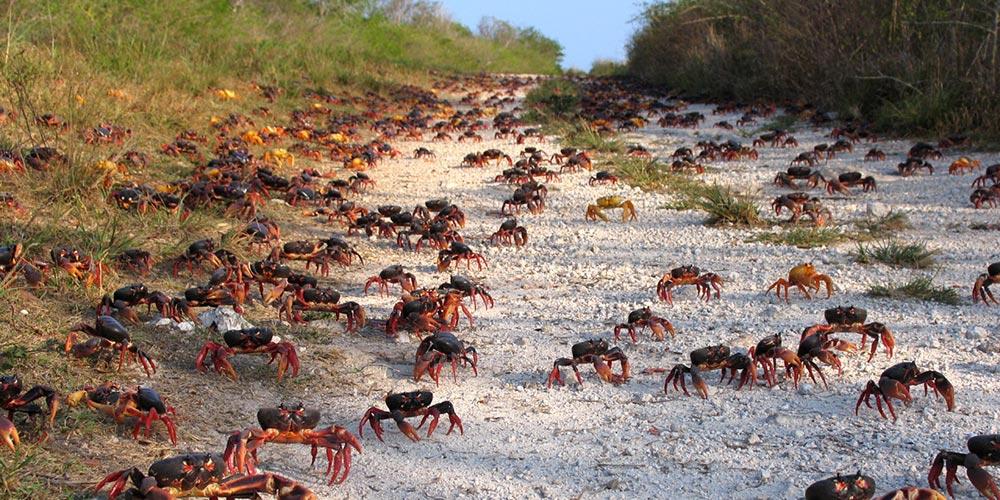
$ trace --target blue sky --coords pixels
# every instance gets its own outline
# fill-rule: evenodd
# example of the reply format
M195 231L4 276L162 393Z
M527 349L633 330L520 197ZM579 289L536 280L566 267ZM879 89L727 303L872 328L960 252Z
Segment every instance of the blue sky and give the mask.
M636 25L631 21L642 11L642 2L638 0L439 0L457 21L470 27L474 30L482 17L491 16L507 21L518 27L533 26L547 36L558 41L564 48L563 66L588 70L595 59L604 58L623 60L625 56L624 47Z

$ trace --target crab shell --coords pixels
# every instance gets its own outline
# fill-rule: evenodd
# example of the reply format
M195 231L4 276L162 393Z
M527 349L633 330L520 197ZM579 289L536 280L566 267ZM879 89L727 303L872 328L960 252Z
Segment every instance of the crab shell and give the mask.
M283 404L276 408L261 408L257 414L258 421L262 429L273 429L282 432L295 432L307 429L313 429L318 425L321 415L318 409L306 409L300 404L295 407L287 407Z
M839 475L815 482L805 490L805 500L870 500L875 492L875 483L871 477L858 473L853 475L843 476Z
M410 392L389 394L385 397L385 402L388 408L391 412L398 411L411 411L429 407L433 399L433 394L429 391L414 391Z

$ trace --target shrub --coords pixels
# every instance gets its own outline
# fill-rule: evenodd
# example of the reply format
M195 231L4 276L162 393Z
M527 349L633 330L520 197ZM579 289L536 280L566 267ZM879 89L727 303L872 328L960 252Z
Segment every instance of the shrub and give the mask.
M939 251L928 249L924 243L915 243L907 244L892 240L885 240L879 243L874 243L869 245L859 244L854 256L857 262L867 264L879 262L896 267L904 267L922 269L932 266L935 262L934 257Z
M567 120L573 117L580 111L580 88L575 82L561 78L553 78L545 81L531 90L525 97L524 106L529 110L524 119L534 123L551 123L561 120Z
M992 0L846 0L834 2L823 0L679 0L649 5L628 47L628 73L644 81L715 99L807 101L848 118L863 118L888 132L941 133L971 132L993 141L1000 139L1000 101L995 98L1000 68L996 19L1000 18L1000 4Z
M895 286L891 284L887 285L876 285L869 288L868 295L874 297L881 297L895 299L911 299L937 302L950 305L958 305L962 302L959 293L953 288L934 285L931 277L918 277L902 285Z

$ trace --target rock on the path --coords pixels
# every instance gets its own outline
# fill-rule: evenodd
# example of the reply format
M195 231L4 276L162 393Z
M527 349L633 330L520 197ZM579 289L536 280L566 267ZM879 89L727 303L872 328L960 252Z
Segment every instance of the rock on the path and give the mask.
M989 334L986 329L980 326L976 326L969 330L966 335L967 338L975 340L981 340L987 338Z
M977 345L976 349L982 352L987 353L1000 353L1000 339L992 338L988 340Z
M150 320L145 324L156 327L169 327L182 332L190 332L195 329L195 325L193 322L189 321L178 322L169 318L161 318Z
M251 328L255 326L244 318L231 307L227 306L221 306L214 309L201 313L198 317L203 327L209 328L214 326L215 329L223 333L232 330Z

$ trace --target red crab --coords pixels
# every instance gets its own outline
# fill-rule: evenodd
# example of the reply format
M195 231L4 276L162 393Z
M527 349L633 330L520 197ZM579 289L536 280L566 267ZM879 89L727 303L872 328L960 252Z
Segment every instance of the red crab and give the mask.
M185 251L185 252L176 258L172 266L172 275L176 277L181 266L186 266L189 273L194 273L194 264L209 263L214 270L224 265L215 253L215 242L211 239L203 239L193 242Z
M528 237L527 231L524 227L519 225L516 219L510 218L503 222L498 230L489 237L492 244L498 244L508 245L512 244L517 247L523 246L527 243Z
M438 424L440 415L445 414L449 415L450 425L447 436L457 427L461 434L465 434L462 422L450 401L445 401L432 405L433 395L430 391L415 391L402 393L391 393L386 395L385 400L388 411L375 407L369 408L363 416L359 424L359 435L363 435L363 429L366 423L370 425L379 441L383 441L383 430L381 426L381 420L391 419L395 421L398 427L403 434L414 442L421 440L416 432L430 417L431 421L428 430L427 437L431 436ZM416 429L404 419L417 416L423 417Z
M41 414L41 409L33 403L41 398L45 399L48 412L47 426L51 427L59 407L58 393L50 387L41 385L35 386L24 392L22 383L18 375L2 375L0 379L0 411L4 411L8 414L4 416L0 415L0 439L12 452L20 442L19 434L13 422L16 413L24 413L30 416Z
M649 307L633 310L628 316L627 322L617 325L614 330L615 341L620 340L620 334L622 330L627 330L634 344L637 342L637 329L644 329L648 327L652 332L657 341L663 341L665 337L665 333L669 332L672 338L675 336L675 330L672 324L668 320L654 315Z
M547 379L547 387L551 388L553 382L558 382L560 386L564 384L560 368L566 366L571 367L579 384L583 385L583 379L577 367L581 364L593 364L600 379L617 385L628 381L630 377L630 367L627 356L617 347L611 348L605 340L592 339L574 344L571 349L572 358L557 358L553 363L553 367ZM621 374L613 374L612 367L615 361L621 362Z
M469 364L475 376L477 375L478 357L477 349L467 345L450 332L436 332L422 340L416 352L413 376L415 382L419 382L425 373L429 375L436 385L439 385L440 373L446 363L450 362L454 378L457 382L457 365L460 361L464 364Z
M173 407L166 405L158 392L149 387L138 387L133 390L125 390L110 381L96 387L87 387L69 394L67 398L68 405L72 407L84 403L91 409L112 417L119 425L128 417L135 417L136 419L132 434L134 439L138 439L139 432L145 426L145 435L149 436L152 423L158 420L162 422L167 430L169 438L172 444L177 445L176 426L172 419L176 412Z
M1000 283L1000 262L989 264L986 273L980 274L977 278L973 286L972 296L974 303L981 301L986 305L989 305L991 301L995 304L999 303L990 290L990 286L994 284Z
M364 308L359 304L352 301L343 303L339 303L341 295L338 291L327 288L306 288L298 290L296 294L290 294L282 304L279 310L279 318L284 314L291 323L305 323L302 313L306 311L313 311L334 313L338 321L341 314L346 316L346 331L351 332L362 328L366 323L366 314Z
M966 468L968 479L984 498L996 499L1000 497L1000 491L994 479L982 466L1000 464L1000 434L972 436L967 442L968 453L941 450L933 461L928 474L928 480L930 487L941 489L940 478L941 472L946 470L945 486L948 494L954 498L952 483L958 483L957 472L958 467L962 466Z
M908 386L917 385L924 385L926 394L928 388L944 398L948 411L954 411L954 389L952 385L944 375L936 371L921 371L914 362L904 362L892 366L883 371L877 384L870 380L857 400L855 412L856 416L862 403L872 409L870 400L874 396L878 410L883 418L888 418L882 408L882 402L886 405L892 418L897 419L890 399L898 399L908 406L913 400Z
M686 396L690 396L686 388L685 375L690 374L692 383L703 399L708 399L708 391L707 386L700 373L704 372L721 369L723 374L721 380L725 381L728 374L730 382L734 381L738 370L740 374L740 379L737 391L747 384L752 388L756 379L756 371L754 367L754 362L750 356L741 353L731 354L729 347L722 345L716 345L695 350L690 353L691 366L680 364L674 366L669 373L664 384L664 392L669 394L669 387L672 381L675 391L679 386Z
M178 455L160 460L150 465L146 475L137 468L120 470L109 474L95 486L94 491L100 491L106 485L111 485L108 495L108 500L114 500L124 493L129 499L172 500L180 498L203 497L249 498L261 493L274 495L280 500L318 500L317 496L305 487L287 478L271 473L248 475L238 474L229 476L222 455L202 453ZM133 487L126 490L127 481L132 481Z
M438 255L437 268L440 273L446 270L453 264L465 260L468 268L471 269L471 263L476 262L478 271L484 267L488 267L485 258L480 254L472 250L468 245L456 241L452 241L449 248L440 251Z
M698 267L691 265L686 265L673 269L662 277L657 286L657 294L660 299L672 305L672 292L674 288L686 285L695 285L701 298L707 301L711 299L713 289L716 299L720 298L723 281L721 277L714 273L702 273Z
M103 276L108 270L107 265L102 262L82 253L79 249L68 247L58 247L52 249L50 253L51 257L53 263L67 271L72 277L80 281L84 281L87 287L95 285L99 288L103 286Z
M860 349L865 350L868 337L872 337L872 345L868 359L869 363L874 357L880 342L883 346L888 358L892 357L895 345L895 340L894 336L887 326L878 322L864 323L867 317L867 311L853 306L840 306L823 311L828 325L814 325L805 329L802 333L801 340L805 340L809 336L817 335L821 337L821 343L837 347L840 351L852 351L858 348L853 344L838 340L828 338L832 333L851 332L862 335L862 342Z
M113 349L119 351L118 371L124 364L126 359L133 360L137 359L149 377L156 371L156 365L150 356L133 343L129 334L125 327L112 316L98 316L93 326L86 324L78 324L71 329L65 344L65 352L73 354L77 357L86 357L104 354L105 349ZM86 333L92 337L85 342L78 344L74 344L77 332Z
M280 383L287 370L291 370L288 376L293 377L297 376L300 367L297 352L294 345L287 341L273 342L273 330L266 328L250 328L238 330L229 330L223 334L224 345L211 341L205 343L196 357L195 366L198 371L203 373L207 371L206 360L210 361L217 372L224 374L234 381L239 378L228 358L236 354L262 354L270 356L268 365L278 358L277 379Z
M403 292L411 292L417 288L417 282L415 276L411 273L407 272L403 266L398 264L386 267L377 275L370 277L365 284L364 293L367 295L370 286L374 284L377 285L381 295L388 295L390 283L394 283L399 284Z
M257 452L265 443L301 444L311 446L312 464L314 464L319 449L325 450L328 466L326 473L330 475L329 484L339 484L347 479L351 466L351 454L352 448L361 454L362 448L359 440L344 427L334 425L324 428L317 428L321 416L318 410L305 408L301 403L295 406L287 406L282 404L275 408L262 408L256 413L260 427L235 432L229 437L223 457L229 471L256 474ZM339 474L343 467L343 475Z

